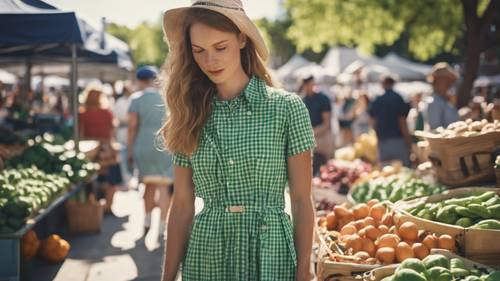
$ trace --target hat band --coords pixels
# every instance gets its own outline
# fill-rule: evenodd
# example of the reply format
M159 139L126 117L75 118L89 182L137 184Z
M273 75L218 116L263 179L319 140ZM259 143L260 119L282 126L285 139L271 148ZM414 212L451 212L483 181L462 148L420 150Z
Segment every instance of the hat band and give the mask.
M214 3L210 2L200 1L195 3L191 5L194 6L210 6L222 8L236 10L240 11L245 12L243 8L237 7L230 7Z

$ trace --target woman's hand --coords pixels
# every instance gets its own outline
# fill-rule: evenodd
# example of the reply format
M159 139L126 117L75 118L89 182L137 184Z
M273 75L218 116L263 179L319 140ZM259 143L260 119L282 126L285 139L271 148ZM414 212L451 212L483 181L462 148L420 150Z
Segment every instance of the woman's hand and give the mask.
M132 173L134 169L134 163L133 154L129 152L127 158L127 165L128 171Z
M309 270L302 270L302 272L299 268L296 273L296 281L311 281L313 278Z

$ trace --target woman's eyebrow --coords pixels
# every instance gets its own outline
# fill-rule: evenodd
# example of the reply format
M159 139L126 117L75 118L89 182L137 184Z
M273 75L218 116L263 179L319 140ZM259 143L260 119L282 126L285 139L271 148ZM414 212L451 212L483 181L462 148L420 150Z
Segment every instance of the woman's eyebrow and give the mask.
M217 42L211 45L213 45L213 46L229 41L227 40L223 40L218 42ZM193 43L192 46L197 47L203 49L203 48Z

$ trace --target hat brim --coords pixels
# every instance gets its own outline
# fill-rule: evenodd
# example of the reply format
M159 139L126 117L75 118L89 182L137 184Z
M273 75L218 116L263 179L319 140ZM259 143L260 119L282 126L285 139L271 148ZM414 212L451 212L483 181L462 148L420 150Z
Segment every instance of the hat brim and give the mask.
M440 74L436 73L432 73L427 76L427 82L429 83L433 83L436 78L445 78L450 80L454 82L459 79L458 74L450 72L446 72L448 73L442 73Z
M246 34L255 46L258 54L264 61L268 59L269 53L264 40L258 29L243 11L235 11L223 8L207 6L194 7L184 7L167 10L164 14L163 19L163 30L166 36L169 46L173 46L182 40L184 40L182 30L183 21L187 12L191 9L201 9L210 10L222 14L234 23L242 33Z

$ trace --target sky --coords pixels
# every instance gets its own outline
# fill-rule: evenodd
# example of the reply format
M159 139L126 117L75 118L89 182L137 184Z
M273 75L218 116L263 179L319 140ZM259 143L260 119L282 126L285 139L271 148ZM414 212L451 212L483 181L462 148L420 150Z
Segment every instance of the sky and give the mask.
M68 10L75 11L78 16L88 21L95 26L99 26L101 22L101 18L105 17L108 23L112 22L132 28L145 21L155 22L159 20L162 13L168 9L190 5L190 0L43 0L61 10ZM250 18L255 19L266 17L272 19L277 17L280 12L280 3L283 0L242 0L244 6L247 13Z

